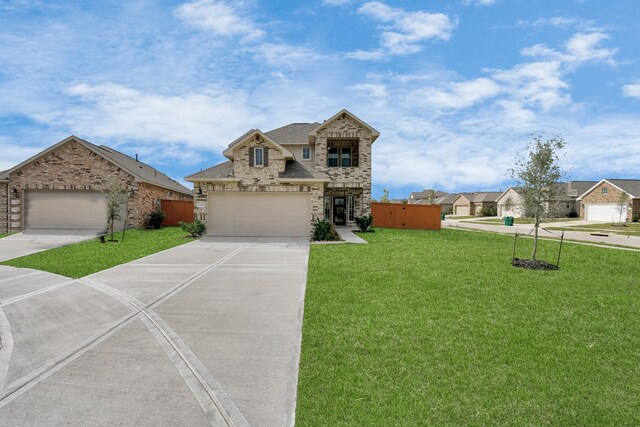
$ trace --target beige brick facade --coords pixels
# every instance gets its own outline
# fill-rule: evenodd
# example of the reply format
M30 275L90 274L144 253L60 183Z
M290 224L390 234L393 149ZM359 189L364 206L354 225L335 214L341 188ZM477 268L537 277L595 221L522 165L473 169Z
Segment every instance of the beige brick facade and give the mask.
M586 206L590 204L601 204L605 203L609 204L613 204L617 203L621 195L622 191L616 187L606 182L602 182L590 192L580 200L580 218L584 220L586 211ZM628 210L627 215L627 219L631 221L633 213L640 213L640 199L635 199L630 202L632 209ZM606 193L603 192L603 188L607 188Z
M0 234L7 233L8 231L8 193L7 195L8 189L8 184L6 183L0 182Z
M8 220L0 216L0 220L5 227L11 232L22 230L24 226L24 201L25 191L32 190L86 190L103 191L103 177L115 178L128 192L133 189L133 195L128 197L128 212L127 223L133 227L142 227L148 213L159 205L159 199L188 199L191 195L179 193L141 182L136 182L134 176L119 167L110 161L97 154L75 140L71 140L56 149L45 154L11 174L9 184L9 216ZM12 194L15 187L16 197ZM0 197L0 207L3 202Z

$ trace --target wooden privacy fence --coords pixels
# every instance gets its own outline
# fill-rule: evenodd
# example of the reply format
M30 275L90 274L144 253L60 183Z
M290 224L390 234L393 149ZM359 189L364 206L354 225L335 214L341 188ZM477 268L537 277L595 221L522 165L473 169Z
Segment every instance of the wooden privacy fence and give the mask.
M193 222L194 218L194 202L191 200L161 200L160 203L161 204L160 209L167 215L162 225L165 226L177 226L180 221L189 222Z
M374 218L374 226L391 228L408 229L441 230L441 205L420 205L371 202L372 215Z

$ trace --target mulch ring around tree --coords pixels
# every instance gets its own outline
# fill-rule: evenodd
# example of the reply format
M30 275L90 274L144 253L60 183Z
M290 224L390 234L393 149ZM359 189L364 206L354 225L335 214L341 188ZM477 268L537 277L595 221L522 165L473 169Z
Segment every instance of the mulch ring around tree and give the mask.
M526 269L537 270L558 270L559 268L557 265L545 262L546 261L533 260L514 258L512 261L512 266Z

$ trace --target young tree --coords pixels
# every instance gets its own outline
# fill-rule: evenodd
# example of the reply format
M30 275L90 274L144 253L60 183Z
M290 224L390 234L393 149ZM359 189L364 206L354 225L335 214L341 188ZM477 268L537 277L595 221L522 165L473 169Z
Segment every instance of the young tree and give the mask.
M512 211L515 206L516 208L516 205L512 198L509 195L505 201L504 205L504 210L508 212ZM507 215L502 215L505 216Z
M623 191L620 195L617 202L616 207L616 211L618 211L619 215L619 223L623 223L623 214L624 216L625 221L627 217L627 208L628 204L630 201L630 197L627 193Z
M388 203L390 202L389 193L388 189L384 188L386 189L383 189L383 195L380 200L380 202L384 203Z
M548 201L553 199L560 187L554 184L566 175L559 163L559 153L565 146L564 140L558 136L544 141L541 136L537 134L527 146L527 154L517 156L515 168L511 170L511 176L517 181L520 188L521 201L520 208L534 219L534 243L532 253L532 260L536 260L540 222L549 216Z
M106 176L102 178L103 184L103 189L107 202L107 210L108 230L110 234L110 241L114 241L114 222L122 219L121 214L125 202L126 190L119 181L111 177Z
M434 204L437 197L436 196L436 192L433 190L427 190L425 200L426 200L426 204L430 205Z

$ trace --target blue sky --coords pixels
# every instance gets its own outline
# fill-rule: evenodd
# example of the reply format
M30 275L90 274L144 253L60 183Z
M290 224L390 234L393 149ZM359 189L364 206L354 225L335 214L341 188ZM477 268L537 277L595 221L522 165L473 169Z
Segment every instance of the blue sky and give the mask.
M322 121L345 107L382 132L374 145L373 194L378 198L385 187L398 199L424 187L452 191L503 189L510 183L506 173L533 133L563 136L569 145L563 162L573 179L640 178L640 42L640 3L634 0L480 0L380 1L332 0L302 1L140 1L112 2L0 0L0 170L6 169L71 134L133 154L178 179L221 161L224 147L251 127L266 131L291 122Z

